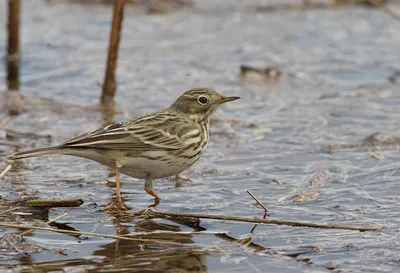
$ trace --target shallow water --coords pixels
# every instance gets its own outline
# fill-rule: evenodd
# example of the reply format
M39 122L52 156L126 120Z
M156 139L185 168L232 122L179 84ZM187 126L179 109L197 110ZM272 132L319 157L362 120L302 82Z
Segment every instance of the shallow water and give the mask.
M215 115L208 148L202 159L184 174L194 181L177 183L172 179L157 180L156 189L163 199L157 210L164 211L214 214L262 218L263 211L244 191L249 188L270 209L272 219L298 220L320 223L384 227L384 232L378 233L259 225L251 235L252 224L202 219L198 224L160 219L146 220L135 218L117 219L98 210L114 198L114 187L107 186L108 170L94 162L68 157L45 157L25 160L23 165L9 172L0 185L1 198L17 200L26 194L42 199L82 198L86 203L79 208L50 209L49 220L68 211L68 216L56 222L81 231L114 234L166 230L188 232L206 230L204 234L185 234L165 235L162 239L183 243L179 246L141 243L96 237L82 238L45 231L36 231L27 238L46 250L26 255L0 256L0 265L5 272L144 272L325 272L336 270L343 272L396 272L400 270L399 219L400 192L399 188L398 145L374 146L325 152L322 148L329 144L357 144L376 131L386 136L400 136L399 84L388 80L400 66L400 24L380 11L359 7L348 7L343 9L298 11L288 10L271 13L251 12L250 7L261 5L265 1L226 1L218 5L211 1L199 1L196 9L186 9L161 16L150 16L130 5L126 8L118 71L117 101L121 112L113 117L117 121L167 106L182 92L193 87L209 87L228 95L240 95L242 99L222 107ZM82 109L98 102L105 65L112 6L101 5L53 4L33 0L23 2L22 27L22 94L28 98L24 112L10 121L6 128L49 135L52 139L24 137L0 139L1 143L22 145L21 150L57 144L106 123L103 113ZM239 65L267 66L275 65L285 72L276 84L246 82L239 77ZM143 181L123 176L123 195L129 205L141 210L152 203L152 198L143 191ZM33 224L27 217L5 215L2 220ZM0 145L0 157L15 151L12 146ZM252 237L256 246L242 245L237 239ZM0 30L0 51L5 51L6 32ZM0 120L6 116L3 97L0 101ZM6 25L6 15L0 13L0 24ZM400 6L392 5L391 9L400 12ZM232 238L215 234L223 231ZM2 234L18 230L3 229ZM371 154L382 153L383 157L375 157ZM1 161L0 171L7 166ZM7 10L4 0L0 7ZM1 77L1 87L7 85Z

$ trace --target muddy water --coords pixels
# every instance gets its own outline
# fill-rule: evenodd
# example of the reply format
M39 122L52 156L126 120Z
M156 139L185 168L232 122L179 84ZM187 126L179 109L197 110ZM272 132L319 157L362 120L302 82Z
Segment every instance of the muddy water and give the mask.
M53 218L66 212L68 216L57 221L57 226L81 231L111 234L158 231L181 232L156 237L182 244L176 245L123 241L98 237L77 237L44 231L36 231L26 238L33 246L25 256L17 251L0 252L0 265L4 272L108 272L314 272L359 272L396 272L400 271L399 220L399 149L397 145L366 146L324 151L323 146L331 144L358 144L373 133L380 132L383 139L400 135L399 85L388 80L400 67L400 24L377 10L355 7L334 10L251 12L249 8L259 5L264 1L230 1L226 6L212 1L199 1L197 8L179 11L162 16L148 16L141 10L129 6L126 10L118 71L118 92L119 114L105 118L103 113L82 108L98 103L106 56L111 8L105 5L50 4L34 0L23 2L22 29L22 93L26 98L24 111L8 123L7 128L51 137L20 135L1 140L0 157L18 149L27 149L57 144L79 134L103 125L113 119L117 121L167 106L186 89L202 86L213 88L224 94L242 96L241 100L225 106L216 113L207 152L197 164L184 174L194 181L177 183L172 179L158 180L155 190L164 198L157 209L166 211L261 217L264 213L244 191L249 188L270 209L272 218L334 224L374 226L385 228L383 233L369 233L276 226L258 226L251 235L252 224L203 220L199 222L158 219L116 218L99 211L114 198L114 188L107 182L109 171L96 163L69 157L46 157L26 160L8 173L1 183L0 192L2 199L15 200L28 196L44 199L82 198L86 202L81 208L53 209L43 218ZM273 65L285 72L276 84L249 82L239 77L239 65L264 66ZM123 195L128 204L138 209L146 208L153 201L143 190L143 182L123 175ZM44 224L34 217L6 213L1 221L28 224ZM0 48L4 53L6 36L4 29L0 32ZM5 100L2 96L0 118L6 117ZM253 244L241 244L239 239L253 238ZM4 11L0 16L0 23L5 26L6 16ZM2 228L3 234L19 230ZM399 6L393 5L392 9L400 12ZM1 10L6 10L6 4L2 1ZM0 85L5 88L4 77ZM7 167L2 161L0 169ZM200 230L203 234L190 234Z

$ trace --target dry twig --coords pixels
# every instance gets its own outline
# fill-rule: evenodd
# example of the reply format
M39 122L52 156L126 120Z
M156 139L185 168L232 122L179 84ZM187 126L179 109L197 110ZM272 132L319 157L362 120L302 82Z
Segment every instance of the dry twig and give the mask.
M150 212L150 215L146 215L147 217L150 216L156 217L158 216L166 218L169 217L185 217L198 218L220 220L235 221L251 223L267 224L274 225L285 225L299 227L319 228L328 229L342 229L347 230L370 231L374 231L379 232L380 228L372 227L350 226L340 225L320 224L304 222L296 221L291 221L272 219L260 219L247 217L231 216L216 215L204 214L184 213L162 212L152 211L154 212ZM141 215L140 212L135 215Z
M0 174L0 179L2 179L11 168L12 166L10 163Z
M131 237L144 236L148 236L157 235L155 236L164 235L219 235L227 233L225 232L214 232L194 231L188 232L172 231L154 231L150 232L137 232L128 234L120 235L123 237Z
M1 212L0 211L0 215L13 211L20 209L20 207L14 207L10 208Z
M13 136L30 138L34 139L45 138L49 140L51 140L52 136L47 134L48 135L43 135L32 132L24 132L19 130L13 129L7 129L5 130L8 135L12 135Z
M52 219L46 222L45 224L48 224L56 221L68 215L68 213L65 213ZM36 229L31 229L20 233L19 235L22 236L26 235L34 231Z
M105 76L102 93L101 99L101 103L105 106L114 110L115 106L114 98L116 91L116 83L115 74L117 67L119 45L121 33L122 24L124 12L124 6L127 0L115 0L114 3L113 21L110 36L107 64Z
M164 240L147 239L135 238L119 236L114 235L102 234L90 232L85 232L69 230L58 229L41 227L31 226L20 225L16 224L12 224L0 223L0 226L7 227L18 228L23 229L27 229L42 230L55 232L67 234L82 235L95 236L107 238L126 240L143 242L152 243L162 244L175 245L182 245L181 243Z
M48 208L61 207L78 207L84 203L85 202L81 199L71 199L67 200L28 200L24 202L27 206L34 207Z
M20 0L8 0L8 32L7 61L7 75L8 89L16 92L19 88L19 79L20 49L19 41L20 31Z
M18 246L13 243L11 239L7 238L5 238L5 239L9 245L11 245L15 250L16 251L23 256L27 256L27 254L22 251Z
M267 208L248 190L245 191L263 208L265 213L264 212L264 217L262 218L267 218L265 217L269 216L269 212Z
M267 208L248 190L245 191L261 206L264 210L264 214L263 219L266 219L268 215L269 217L269 212ZM251 229L250 233L253 233L258 225L259 224L255 224L253 228Z

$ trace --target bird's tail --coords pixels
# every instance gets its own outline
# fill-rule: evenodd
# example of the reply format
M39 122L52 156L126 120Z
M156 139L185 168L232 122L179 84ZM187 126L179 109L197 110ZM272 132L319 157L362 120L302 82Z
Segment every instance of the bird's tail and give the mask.
M5 158L8 160L13 160L31 157L35 157L43 155L56 154L64 154L69 150L65 148L55 147L47 147L49 148L44 148L31 150L23 152L16 153L8 156Z

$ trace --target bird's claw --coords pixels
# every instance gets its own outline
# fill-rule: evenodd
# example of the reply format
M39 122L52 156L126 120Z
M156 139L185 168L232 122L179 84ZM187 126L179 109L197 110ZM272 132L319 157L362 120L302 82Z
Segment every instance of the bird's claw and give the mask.
M104 211L115 211L122 210L124 211L132 209L132 207L125 204L121 201L116 200L107 205L103 210Z
M140 211L139 210L139 215L142 216L149 216L154 213L155 209L155 207L149 206L149 207Z

